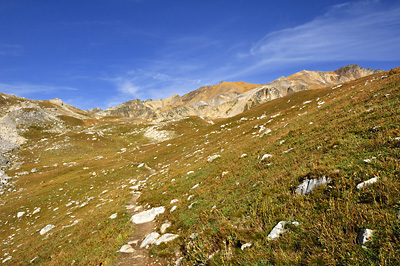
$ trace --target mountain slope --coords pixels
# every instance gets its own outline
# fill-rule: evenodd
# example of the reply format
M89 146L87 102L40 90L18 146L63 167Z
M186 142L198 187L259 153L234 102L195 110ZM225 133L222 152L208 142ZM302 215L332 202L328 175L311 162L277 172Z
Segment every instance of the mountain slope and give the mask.
M160 233L161 225L168 221L172 223L166 232L180 235L176 240L142 249L163 265L174 265L178 259L184 265L266 265L270 264L291 265L396 265L400 263L398 255L400 248L399 233L400 187L399 174L400 120L399 106L400 96L400 69L376 74L333 87L301 91L258 105L238 115L210 124L197 117L156 124L137 123L129 118L111 118L95 121L82 120L82 125L68 125L68 131L49 130L39 127L27 127L24 132L19 132L27 141L20 148L8 152L13 164L6 174L12 178L12 184L0 197L0 242L1 246L0 261L5 265L26 265L30 263L40 265L114 265L119 257L128 256L117 252L135 232L135 228L126 209L133 192L140 195L138 202L142 210L163 206L166 211L156 217L154 232ZM325 177L329 182L306 195L296 195L297 188L306 179ZM372 240L365 244L367 250L357 243L357 235L365 229L374 230ZM281 220L290 222L279 238L271 240L269 233ZM357 188L357 184L375 177L378 182ZM143 238L129 244L135 249L140 249ZM158 135L166 135L161 139L153 139Z

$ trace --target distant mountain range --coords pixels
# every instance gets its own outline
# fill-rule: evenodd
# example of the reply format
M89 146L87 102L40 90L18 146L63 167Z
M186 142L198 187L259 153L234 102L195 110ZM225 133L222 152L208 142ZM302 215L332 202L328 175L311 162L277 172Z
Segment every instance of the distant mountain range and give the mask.
M118 106L109 108L104 111L97 107L86 111L101 116L117 116L159 121L173 119L179 119L189 116L197 116L214 119L230 117L239 114L260 104L299 91L311 89L315 89L333 86L382 71L362 68L357 65L349 65L340 68L334 71L325 72L319 71L308 71L304 70L294 74L286 78L282 77L268 84L253 84L240 81L238 82L225 82L215 85L204 86L181 97L176 94L166 99L150 100L142 101L138 99L128 101Z

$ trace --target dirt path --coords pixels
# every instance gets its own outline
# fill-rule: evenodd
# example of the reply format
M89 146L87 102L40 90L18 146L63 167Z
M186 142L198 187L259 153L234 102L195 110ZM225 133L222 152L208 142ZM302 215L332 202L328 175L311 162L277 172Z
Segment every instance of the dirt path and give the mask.
M135 225L135 231L134 235L127 240L127 243L131 245L135 252L131 253L120 253L117 261L116 266L133 266L131 265L140 266L149 266L160 265L162 264L153 259L148 256L148 251L144 248L140 249L140 245L143 239L150 233L156 230L154 221L146 223L140 224ZM141 211L140 207L137 204L137 200L141 194L137 193L134 193L132 198L129 203L127 210L131 215L133 215Z

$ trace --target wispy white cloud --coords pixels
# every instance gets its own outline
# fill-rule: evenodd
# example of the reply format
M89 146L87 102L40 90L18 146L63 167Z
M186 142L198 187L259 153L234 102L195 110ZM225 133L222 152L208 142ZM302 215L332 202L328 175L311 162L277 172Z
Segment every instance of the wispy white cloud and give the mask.
M368 60L373 61L400 60L400 54L398 46L400 42L400 5L384 9L378 1L361 1L359 2L350 2L345 4L333 6L327 13L314 19L309 22L299 26L269 33L252 46L249 53L243 57L255 57L262 58L255 65L262 65L270 63L289 62L287 61L300 62L336 61L345 60Z
M11 84L5 83L0 83L0 92L2 92L8 94L12 94L21 97L31 97L35 95L37 93L49 94L55 92L65 91L69 91L78 90L76 89L71 87L65 86L58 86L40 85L36 84L20 83L15 83Z

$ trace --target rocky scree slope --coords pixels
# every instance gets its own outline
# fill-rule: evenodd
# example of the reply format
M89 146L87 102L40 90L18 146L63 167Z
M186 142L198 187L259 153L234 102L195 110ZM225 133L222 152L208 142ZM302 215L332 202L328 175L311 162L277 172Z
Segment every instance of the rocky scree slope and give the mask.
M64 103L60 100L56 99L45 101L30 100L6 94L0 93L0 170L5 171L9 165L10 160L8 152L18 148L28 140L22 136L30 128L35 127L44 131L63 132L68 128L65 126L73 120L77 121L81 124L81 119L93 119L94 116ZM0 192L7 184L8 176L3 173L1 177Z
M379 70L375 70L362 68L357 65L349 65L334 71L327 72L315 71L302 71L287 78L282 77L270 83L263 85L240 82L222 82L217 85L205 86L182 96L174 95L167 99L152 100L142 101L138 99L126 102L118 106L109 108L103 111L99 108L95 108L87 111L89 112L104 116L119 116L139 118L149 120L159 120L178 119L189 116L197 116L211 118L224 118L233 116L239 114L260 104L298 91L326 87L335 85L369 75L379 72Z

